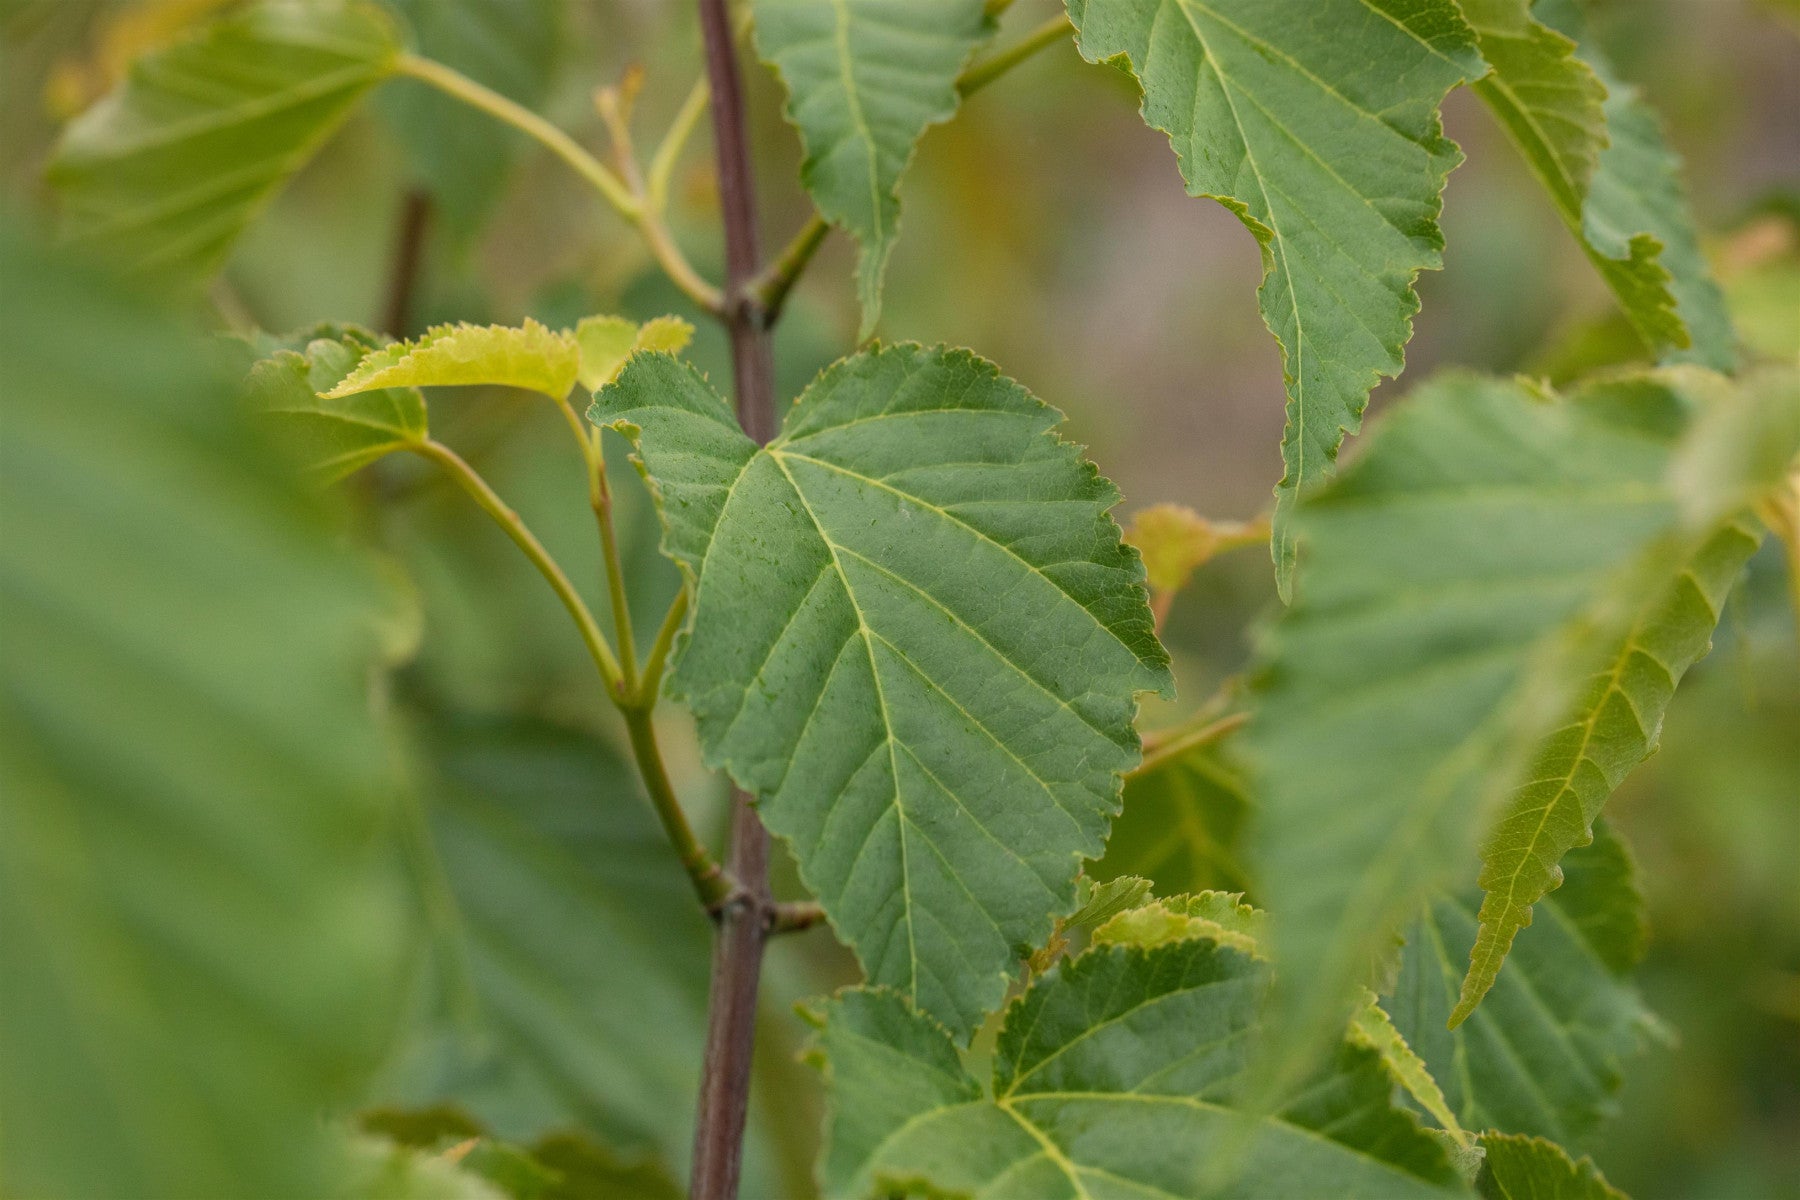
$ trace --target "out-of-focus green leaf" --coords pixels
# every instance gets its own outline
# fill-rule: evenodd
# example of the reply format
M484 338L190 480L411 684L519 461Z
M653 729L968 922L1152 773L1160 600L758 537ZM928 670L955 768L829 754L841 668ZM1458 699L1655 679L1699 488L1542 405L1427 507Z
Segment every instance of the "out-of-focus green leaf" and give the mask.
M357 340L318 338L307 342L301 351L280 349L252 366L245 385L251 408L272 418L282 438L306 467L333 482L390 453L423 444L428 438L427 411L421 394L411 386L384 387L344 394L334 388L350 371L360 356L375 349Z
M1523 930L1484 1003L1455 1030L1446 1027L1476 925L1476 896L1472 892L1436 896L1409 932L1397 984L1384 1002L1400 1031L1428 1065L1464 1126L1546 1137L1579 1146L1611 1111L1624 1060L1638 1049L1656 1025L1625 976L1643 953L1643 917L1627 851L1603 823L1596 823L1594 842L1567 855L1564 884L1539 903L1539 919Z
M237 236L278 189L307 161L369 90L390 74L400 50L395 32L383 11L356 0L262 0L135 62L126 82L70 124L49 167L49 179L60 195L71 240L111 263L183 284L200 281L220 266Z
M1262 637L1258 711L1245 736L1259 774L1257 894L1277 916L1275 951L1281 974L1279 1057L1290 1067L1339 1024L1355 987L1419 903L1467 862L1505 798L1532 779L1530 765L1568 746L1569 716L1646 610L1656 611L1735 518L1743 481L1725 475L1696 489L1680 478L1678 447L1701 380L1691 373L1610 381L1558 401L1516 384L1454 376L1428 387L1396 411L1353 468L1307 503L1301 524L1310 556L1292 609ZM1674 615L1711 626L1708 606L1682 603ZM1682 645L1706 642L1702 628L1682 633Z
M789 93L785 116L800 132L806 152L801 178L822 215L851 232L862 246L856 285L862 309L860 340L871 335L880 313L883 276L899 228L898 184L925 129L953 117L959 102L956 81L973 50L990 36L994 27L983 0L754 0L755 30L758 52L777 69Z
M1680 176L1680 162L1664 139L1659 119L1635 87L1618 78L1588 29L1575 0L1534 0L1533 16L1576 42L1578 56L1590 65L1607 92L1604 106L1609 142L1601 154L1580 213L1582 243L1604 258L1626 263L1660 250L1657 260L1668 276L1667 289L1675 300L1675 315L1686 331L1686 340L1669 337L1638 315L1633 320L1666 361L1695 363L1718 370L1729 370L1737 360L1736 339L1724 301L1702 251ZM1645 308L1627 284L1607 274L1629 315Z
M403 79L381 95L376 108L391 121L413 176L430 192L452 241L465 241L477 231L506 188L511 168L526 140L517 131L421 82ZM564 43L564 0L383 0L410 26L416 51L532 110L547 99Z
M1125 771L1136 761L1135 695L1170 684L1166 656L1153 634L1138 560L1108 515L1118 492L1052 430L1061 416L971 352L901 345L865 352L828 368L786 413L780 436L758 450L702 376L665 355L641 355L596 401L591 416L635 441L665 521L665 550L694 581L694 615L668 686L693 706L705 755L758 797L763 820L793 846L801 874L875 982L899 989L965 1039L1001 1000L1021 954L1046 941L1054 918L1072 909L1080 859L1099 854Z
M651 1151L669 1162L685 1161L704 1027L709 932L690 888L626 765L599 739L535 720L439 720L420 730L430 769L422 785L428 824L420 874L434 936L433 987L414 1023L405 1056L380 1090L386 1102L407 1107L452 1103L498 1137L521 1145L558 1130L580 1128L633 1155ZM646 1036L646 1014L654 1014L654 1036Z
M378 1109L363 1113L357 1122L366 1133L387 1139L414 1152L425 1152L435 1159L454 1161L465 1175L478 1177L512 1200L679 1200L680 1190L660 1164L648 1159L626 1160L588 1138L573 1132L555 1133L526 1146L496 1140L462 1110L442 1105L420 1110ZM369 1200L387 1200L378 1190Z
M1233 1108L1266 979L1264 965L1208 940L1191 938L1150 946L1104 945L1052 970L1010 1008L994 1049L992 1082L985 1087L966 1071L947 1032L892 991L859 989L843 993L829 1004L819 1046L833 1102L821 1176L828 1196L859 1199L896 1194L1053 1198L1217 1195L1205 1178L1220 1156L1247 1140L1231 1194L1276 1197L1327 1195L1368 1199L1468 1195L1437 1142L1391 1102L1392 1083L1374 1050L1348 1045L1285 1102L1259 1118Z
M509 1200L537 1200L540 1194L524 1197L500 1187L450 1158L364 1137L353 1142L346 1184L331 1193L333 1200Z
M1652 351L1689 346L1689 334L1677 311L1670 273L1659 260L1663 243L1646 231L1598 244L1589 238L1583 218L1596 168L1609 140L1605 103L1609 93L1592 68L1577 55L1574 41L1534 18L1530 0L1460 0L1492 71L1475 86L1545 188L1555 208L1617 298L1626 317Z
M1222 756L1220 744L1201 745L1129 776L1123 791L1123 809L1114 823L1105 854L1091 870L1100 879L1132 874L1151 879L1158 894L1166 895L1207 890L1245 891L1249 881L1240 859L1241 833L1249 806L1244 785L1235 767Z
M1591 1161L1585 1157L1578 1162L1554 1142L1541 1138L1488 1133L1480 1140L1485 1156L1477 1187L1484 1200L1627 1200L1623 1193L1610 1186Z
M213 369L206 344L0 230L0 354L6 377L0 459L0 595L6 643L0 658L0 1012L0 1192L25 1197L309 1197L331 1194L344 1161L319 1116L353 1098L382 1047L396 1012L405 910L385 836L393 821L390 752L367 703L383 602L374 573L348 555L311 493L257 433L227 372Z
M1283 348L1289 403L1273 538L1279 587L1288 595L1295 559L1291 518L1295 498L1329 473L1345 433L1356 431L1370 390L1380 377L1398 375L1418 302L1412 283L1420 270L1439 267L1443 240L1437 221L1445 179L1462 154L1442 133L1437 109L1446 92L1485 73L1474 36L1452 0L1418 0L1404 5L1363 0L1067 0L1082 55L1093 63L1125 57L1143 86L1143 118L1170 137L1190 193L1216 198L1242 220L1261 245L1265 269L1260 298L1264 320Z

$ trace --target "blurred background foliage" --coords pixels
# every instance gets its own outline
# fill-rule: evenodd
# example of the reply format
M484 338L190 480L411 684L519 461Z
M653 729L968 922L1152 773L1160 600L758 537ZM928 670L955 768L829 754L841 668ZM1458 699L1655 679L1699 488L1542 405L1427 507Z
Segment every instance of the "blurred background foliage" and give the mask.
M370 1102L403 1110L445 1101L480 1128L528 1141L563 1126L599 1137L625 1159L683 1160L703 1012L705 933L614 746L615 718L557 601L484 517L421 463L388 460L349 484L351 518L405 573L423 618L417 653L396 682L417 808L404 821L421 965L412 1018ZM1163 138L1141 122L1125 75L1054 47L969 103L952 125L931 131L903 185L903 230L889 275L880 336L976 348L1067 414L1078 439L1127 496L1122 513L1171 500L1218 519L1251 520L1280 476L1281 361L1252 300L1261 266L1253 239L1220 207L1186 197ZM1617 1186L1640 1198L1792 1195L1800 1179L1800 646L1774 546L1764 547L1667 720L1662 753L1631 779L1608 811L1633 846L1652 922L1642 981L1648 1002L1675 1034L1628 1068L1622 1115L1599 1136L1595 1157ZM396 336L445 320L517 322L527 315L558 327L594 312L698 317L655 269L638 239L561 165L511 131L403 79L382 88L239 243L213 299L220 320L285 331L329 318L395 326L394 267L409 223L423 250ZM1597 25L1623 74L1643 86L1686 161L1688 186L1741 335L1755 357L1800 356L1800 11L1791 1L1613 0L1596 6ZM1467 91L1445 112L1469 160L1449 181L1444 270L1422 280L1407 375L1379 389L1376 410L1440 366L1566 378L1640 353L1521 161ZM593 90L642 71L637 126L653 142L698 76L692 7L671 0L390 0L417 47L604 146ZM40 180L61 122L103 93L133 54L176 35L230 0L0 0L0 185L14 210L53 208ZM580 468L550 407L515 392L447 391L432 396L432 423L524 516L590 595L605 605ZM817 1083L796 1059L795 1001L852 979L853 964L824 931L780 940L770 958L749 1195L801 1196L810 1189ZM1149 776L1130 796L1118 853L1178 891L1196 881L1241 885L1229 847L1245 805L1228 747L1217 758ZM1237 550L1202 565L1164 626L1184 699L1149 703L1148 730L1183 717L1244 665L1248 628L1274 601L1271 566L1259 550ZM780 388L790 396L853 343L852 246L835 234L793 298L777 347ZM766 72L751 77L767 246L780 245L809 214L779 91ZM637 628L646 638L677 586L621 446L611 444ZM719 276L720 241L709 147L703 134L682 159L670 219L691 259ZM679 788L716 831L723 790L669 713L669 745ZM1201 841L1168 842L1165 805L1212 815ZM727 374L722 337L702 318L692 357L717 378ZM1018 0L1000 37L1030 28L1056 9L1051 0Z

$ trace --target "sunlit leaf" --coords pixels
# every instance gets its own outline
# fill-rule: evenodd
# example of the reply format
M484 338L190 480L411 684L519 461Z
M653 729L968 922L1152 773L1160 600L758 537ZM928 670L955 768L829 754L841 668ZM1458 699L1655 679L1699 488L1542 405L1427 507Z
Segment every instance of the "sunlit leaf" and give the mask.
M1380 377L1399 374L1418 301L1412 283L1419 271L1439 267L1443 240L1437 221L1445 179L1462 154L1442 133L1437 108L1447 91L1485 73L1472 33L1452 0L1067 0L1082 55L1093 63L1124 57L1143 86L1143 118L1169 136L1191 194L1214 197L1238 216L1257 238L1263 253L1262 313L1283 349L1289 404L1273 535L1278 581L1285 597L1295 564L1291 513L1295 498L1330 472L1345 433L1357 429L1370 390Z
M135 63L126 82L70 124L49 167L49 180L60 194L67 229L72 240L114 264L184 283L201 280L219 267L237 236L278 189L308 160L370 89L390 74L400 49L386 14L355 0L265 0L226 17Z
M890 991L854 989L831 1001L818 1045L833 1099L821 1177L828 1197L862 1198L923 1191L931 1195L1050 1198L1217 1195L1206 1179L1222 1157L1247 1142L1230 1194L1380 1198L1467 1195L1439 1144L1390 1101L1393 1084L1373 1050L1347 1045L1284 1104L1255 1119L1234 1108L1266 978L1266 967L1209 940L1177 940L1150 947L1102 945L1050 972L1009 1009L995 1048L991 1081L984 1085L966 1071L947 1032Z
M1576 42L1578 54L1606 88L1605 115L1610 144L1601 152L1581 213L1582 243L1607 259L1625 263L1655 253L1675 302L1675 316L1686 331L1686 339L1668 336L1644 315L1650 298L1631 295L1632 284L1602 269L1654 349L1667 361L1690 362L1721 370L1731 369L1737 359L1735 336L1723 298L1700 247L1694 219L1681 181L1679 160L1667 144L1658 117L1636 88L1618 77L1588 29L1575 0L1535 0L1533 16Z
M582 319L573 332L580 355L579 382L586 389L597 390L614 380L632 355L639 353L657 352L680 353L691 340L693 328L688 322L673 316L655 318L640 325L621 317L595 316Z
M7 364L0 460L0 599L6 634L0 665L0 1054L0 1192L19 1197L319 1196L332 1194L343 1161L320 1116L355 1099L396 1018L406 917L386 838L394 819L390 750L367 703L383 600L376 577L346 551L336 524L257 432L206 344L118 299L77 268L26 249L0 229L0 358Z
M1291 1066L1339 1022L1353 988L1430 891L1462 870L1502 805L1571 724L1569 717L1649 605L1661 605L1738 514L1740 482L1687 484L1677 451L1699 377L1620 379L1559 400L1513 384L1457 376L1432 385L1398 408L1352 469L1308 503L1301 523L1310 556L1292 607L1262 638L1258 710L1245 735L1259 774L1258 895L1277 916L1276 961L1282 967L1281 1058Z
M1565 863L1566 882L1538 904L1539 919L1521 933L1485 1002L1455 1030L1447 1028L1466 957L1476 932L1476 893L1440 894L1409 931L1398 982L1385 1004L1398 1027L1441 1083L1449 1103L1467 1127L1549 1137L1569 1145L1580 1145L1612 1111L1624 1063L1657 1027L1625 975L1641 957L1644 937L1642 908L1624 846L1600 823L1593 844L1570 853Z
M376 348L353 337L315 338L305 343L301 351L280 349L253 365L244 386L252 409L270 417L283 441L305 466L334 481L392 452L421 444L428 439L427 411L416 388L396 386L352 393L324 395L349 373L360 357Z
M992 34L984 0L754 0L755 34L759 53L777 69L788 91L787 118L799 130L806 152L801 178L822 215L851 232L862 246L856 285L862 311L860 338L869 337L879 317L883 277L899 228L898 184L925 129L953 117L960 99L955 84L972 51Z
M1484 1200L1627 1200L1623 1194L1611 1186L1588 1158L1575 1161L1561 1147L1546 1139L1490 1133L1480 1139L1485 1154L1484 1167L1477 1186Z
M792 845L803 877L875 982L897 988L964 1038L1001 999L1019 956L1047 939L1053 918L1072 909L1079 859L1099 854L1125 771L1137 760L1134 694L1169 684L1165 657L1152 632L1137 560L1106 513L1118 495L1071 446L1050 434L1060 415L969 352L901 345L863 353L827 369L788 411L779 437L759 451L702 377L663 355L640 356L596 401L591 417L636 441L666 522L665 549L694 580L694 617L668 687L693 707L706 756L757 796L765 822Z
M540 392L559 400L567 396L580 374L581 351L573 333L553 331L528 317L521 327L460 325L436 325L415 341L399 342L370 353L323 398L336 399L373 389L429 386L502 385Z

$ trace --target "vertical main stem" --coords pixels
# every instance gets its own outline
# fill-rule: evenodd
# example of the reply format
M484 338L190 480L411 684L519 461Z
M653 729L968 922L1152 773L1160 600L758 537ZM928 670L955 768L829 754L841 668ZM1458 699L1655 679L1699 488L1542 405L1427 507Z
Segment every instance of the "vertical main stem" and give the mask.
M769 837L747 795L733 787L728 871L739 881L743 892L717 916L710 984L708 1030L700 1088L690 1196L694 1200L736 1200L749 1099L761 962L774 911L768 884ZM760 445L775 434L772 347L763 312L752 286L759 268L757 217L741 77L726 0L697 0L709 81L726 253L725 299L722 315L731 343L737 411L742 428Z

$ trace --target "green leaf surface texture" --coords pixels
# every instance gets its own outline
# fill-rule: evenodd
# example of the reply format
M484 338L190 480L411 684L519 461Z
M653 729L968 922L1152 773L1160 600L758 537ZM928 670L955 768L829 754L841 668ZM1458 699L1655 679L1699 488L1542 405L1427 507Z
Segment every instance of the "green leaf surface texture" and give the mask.
M1166 655L1155 640L1138 560L1108 515L1118 492L1051 430L1061 416L971 352L905 345L870 350L828 368L787 412L780 436L759 451L699 374L664 355L640 355L596 401L590 417L634 439L665 519L665 548L693 581L693 617L667 686L693 708L706 757L758 797L763 820L792 845L803 877L874 982L895 988L965 1038L1002 999L1009 972L1073 905L1079 860L1099 855L1125 772L1138 760L1134 695L1170 686Z
M1159 895L1209 890L1244 891L1250 882L1241 858L1242 831L1250 805L1241 774L1216 743L1196 747L1130 776L1124 786L1122 811L1114 823L1105 854L1091 871L1102 880L1131 875L1150 879Z
M1418 301L1412 285L1420 270L1438 268L1444 241L1437 223L1446 178L1462 154L1442 133L1437 109L1446 93L1487 70L1454 0L1067 0L1082 55L1092 63L1124 58L1143 87L1143 119L1169 136L1190 194L1213 197L1236 214L1257 238L1263 252L1262 315L1283 349L1288 403L1273 539L1278 584L1287 596L1295 562L1292 515L1295 498L1330 473L1345 433L1357 430L1370 390L1380 377L1399 374Z
M426 710L419 713L418 740L427 764L420 876L433 931L428 992L406 1035L401 1060L382 1082L382 1101L408 1107L453 1103L498 1136L521 1144L567 1128L585 1129L620 1151L683 1162L704 1032L708 931L685 878L628 767L604 740L540 719L463 717ZM644 1036L646 1014L654 1014L655 1036Z
M1603 665L1587 683L1568 720L1545 740L1525 784L1513 793L1482 848L1480 928L1454 1020L1466 1019L1492 984L1518 931L1531 922L1532 905L1563 880L1558 863L1567 852L1585 841L1606 800L1627 775L1655 751L1664 714L1685 671L1711 649L1711 636L1723 613L1726 597L1761 538L1748 519L1728 524L1684 562L1638 612L1625 636L1610 647Z
M437 208L436 217L454 241L466 244L502 197L520 151L532 143L519 132L418 80L399 80L378 98L375 108L392 124L412 175L429 192ZM540 109L549 95L566 37L564 0L385 0L411 30L414 52L442 64L532 110Z
M400 50L395 31L382 10L351 0L265 0L203 27L183 40L134 61L126 81L69 125L49 166L48 179L60 195L67 235L96 258L179 284L199 284L222 264L235 238L341 123L365 93L389 74Z
M1179 940L1148 948L1120 945L1098 947L1048 973L1009 1008L995 1048L991 1082L986 1088L964 1069L948 1033L893 992L858 989L833 999L818 1043L832 1097L821 1175L827 1197L857 1200L899 1192L991 1200L1128 1200L1213 1196L1382 1198L1467 1195L1438 1142L1391 1102L1392 1083L1374 1050L1348 1045L1269 1114L1254 1118L1234 1107L1267 979L1264 965L1207 940ZM1239 1169L1223 1194L1208 1179L1235 1139L1245 1139Z
M245 414L229 371L211 361L206 343L0 229L0 359L7 365L0 461L0 602L6 638L0 665L0 1013L0 1193L34 1198L330 1195L343 1161L320 1116L355 1099L397 1016L407 923L401 881L391 865L394 784L390 748L368 707L384 595L373 571L345 550L340 529Z
M1604 107L1609 142L1601 153L1580 215L1583 244L1607 259L1627 264L1616 275L1602 268L1627 313L1665 361L1691 363L1729 371L1737 361L1736 337L1725 302L1700 246L1696 224L1681 177L1681 162L1667 143L1658 116L1636 87L1619 78L1589 29L1575 0L1536 0L1533 16L1577 43L1577 55L1590 65L1607 92ZM1660 326L1646 319L1653 303L1660 303L1648 289L1649 275L1635 263L1652 257L1667 275L1666 290L1674 299L1676 322L1685 329L1685 337L1665 336Z
M325 396L330 400L377 388L475 385L488 384L537 391L560 400L574 387L581 370L582 351L573 332L554 331L528 317L520 327L460 323L434 326L417 340L397 343L372 351Z
M952 118L960 102L956 82L972 52L992 35L993 23L982 0L754 0L755 34L759 55L775 67L788 91L786 117L800 132L805 151L801 179L822 216L850 232L861 245L856 288L862 310L860 339L872 333L880 313L882 284L899 225L898 184L927 128Z
M1608 90L1568 37L1535 19L1530 0L1460 0L1493 71L1474 86L1548 192L1554 207L1619 301L1622 311L1649 348L1687 347L1690 337L1677 311L1669 273L1660 260L1662 243L1645 233L1590 241L1584 226L1584 214L1600 158L1610 143L1606 105Z
M271 419L279 437L306 468L333 482L390 453L423 443L428 437L427 410L417 388L403 386L374 388L340 396L327 396L364 355L379 348L349 335L308 339L299 350L280 349L251 366L244 388L251 408Z
M1299 523L1311 560L1300 578L1295 605L1260 636L1256 714L1244 737L1260 787L1254 842L1259 897L1276 916L1275 958L1283 977L1283 1058L1293 1067L1308 1043L1339 1025L1355 986L1430 892L1462 869L1510 797L1534 780L1530 767L1580 744L1568 714L1595 697L1595 680L1639 626L1645 597L1674 595L1696 563L1723 551L1714 541L1736 513L1693 521L1683 514L1700 501L1676 484L1676 448L1695 402L1673 376L1624 378L1557 399L1517 384L1452 375L1426 387L1395 411L1355 466L1308 502ZM1709 606L1694 601L1677 614L1710 625ZM1681 640L1703 645L1704 629Z
M1481 1139L1485 1157L1478 1187L1483 1200L1626 1200L1625 1195L1610 1185L1588 1158L1574 1160L1561 1147L1547 1139L1490 1133Z
M1451 1107L1466 1127L1545 1137L1573 1146L1582 1146L1614 1108L1624 1064L1657 1028L1626 974L1640 959L1644 943L1643 906L1634 886L1629 852L1601 821L1591 845L1571 851L1565 863L1566 882L1539 904L1540 919L1522 932L1484 1003L1461 1026L1447 1028L1467 952L1476 935L1475 892L1437 895L1409 931L1396 986L1383 1001L1398 1028L1438 1080Z

